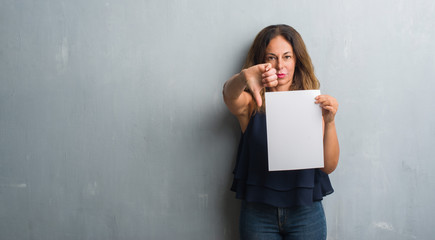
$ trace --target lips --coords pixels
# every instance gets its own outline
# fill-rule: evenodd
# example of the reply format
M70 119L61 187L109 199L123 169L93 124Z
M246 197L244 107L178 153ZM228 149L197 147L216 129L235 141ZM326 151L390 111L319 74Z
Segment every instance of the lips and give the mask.
M281 78L283 78L287 75L282 73L281 73L276 75L278 76L276 77Z

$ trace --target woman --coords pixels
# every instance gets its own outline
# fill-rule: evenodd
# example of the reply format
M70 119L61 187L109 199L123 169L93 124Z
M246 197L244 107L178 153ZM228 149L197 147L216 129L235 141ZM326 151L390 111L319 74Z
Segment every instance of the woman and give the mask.
M242 200L240 219L240 235L242 239L326 239L326 221L321 201L323 197L333 192L328 175L334 171L338 163L339 153L339 147L334 120L338 105L336 99L327 95L320 95L313 99L322 109L324 138L324 169L308 169L302 170L269 172L267 166L267 138L265 118L264 92L318 89L319 83L314 73L314 69L302 38L296 30L286 25L272 25L262 30L256 37L250 49L242 71L231 78L224 84L223 95L224 101L231 112L237 117L242 131L234 174L232 190L236 192L236 197Z

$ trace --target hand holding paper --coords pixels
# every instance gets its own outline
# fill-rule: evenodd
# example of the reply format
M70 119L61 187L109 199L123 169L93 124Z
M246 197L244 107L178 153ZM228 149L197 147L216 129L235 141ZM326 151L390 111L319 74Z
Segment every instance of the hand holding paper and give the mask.
M314 103L320 104L321 108L322 106L322 114L324 118L325 123L329 123L333 121L334 121L335 115L337 111L338 107L338 103L336 99L328 95L320 95L315 98L316 100L317 101Z

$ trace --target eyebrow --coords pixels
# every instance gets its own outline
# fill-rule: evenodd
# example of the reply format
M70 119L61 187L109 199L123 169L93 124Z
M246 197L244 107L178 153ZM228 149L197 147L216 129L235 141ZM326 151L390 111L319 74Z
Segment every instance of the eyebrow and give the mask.
M290 51L286 52L282 55L291 54L293 53ZM270 55L277 56L276 54L272 53L266 53L266 55Z

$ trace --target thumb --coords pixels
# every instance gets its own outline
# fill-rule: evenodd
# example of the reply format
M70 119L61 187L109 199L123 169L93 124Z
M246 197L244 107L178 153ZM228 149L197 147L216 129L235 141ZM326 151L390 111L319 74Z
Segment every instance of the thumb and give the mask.
M256 91L253 91L253 95L256 102L259 108L260 107L262 106L262 98L260 92L261 91L257 89Z

